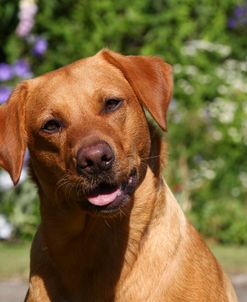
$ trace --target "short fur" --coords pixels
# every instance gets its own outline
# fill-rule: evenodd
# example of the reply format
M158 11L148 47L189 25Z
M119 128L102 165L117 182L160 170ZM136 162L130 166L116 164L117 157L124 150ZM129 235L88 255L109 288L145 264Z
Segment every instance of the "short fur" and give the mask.
M229 280L199 235L186 219L174 197L162 177L162 161L166 152L158 132L147 121L143 107L147 110L162 129L166 130L166 113L172 93L171 67L159 58L140 56L124 56L105 49L94 56L81 60L57 70L20 84L11 96L7 104L0 107L0 165L9 172L15 185L19 179L25 150L28 146L30 154L30 168L33 179L37 185L40 198L41 222L33 242L31 256L30 286L25 301L30 302L79 302L86 301L90 302L185 301L191 302L206 301L237 301L234 290ZM123 183L134 168L136 172L137 181L135 190L127 202L122 203L113 211L90 210L85 207L87 193L104 180L110 183ZM112 149L115 156L114 164L110 171L90 179L77 173L76 168L78 150L98 141L105 141ZM62 121L62 126L57 133L49 134L44 131L44 122L54 117ZM116 98L122 99L122 105L116 110L109 113L104 112L105 99Z

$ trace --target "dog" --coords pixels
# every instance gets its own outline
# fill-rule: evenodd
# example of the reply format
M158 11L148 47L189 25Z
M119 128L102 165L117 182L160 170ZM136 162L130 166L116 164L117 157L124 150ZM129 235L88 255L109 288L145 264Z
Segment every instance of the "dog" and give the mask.
M166 114L172 94L172 68L160 58L145 56L126 56L104 49L94 56L86 58L18 85L5 105L0 106L0 165L9 172L14 184L18 183L27 146L30 154L30 174L37 185L40 201L41 223L34 238L31 250L30 284L25 301L30 302L128 302L146 301L150 302L195 301L238 301L230 281L199 235L187 220L162 176L166 147L162 141L160 129L166 131ZM154 122L147 118L147 111Z

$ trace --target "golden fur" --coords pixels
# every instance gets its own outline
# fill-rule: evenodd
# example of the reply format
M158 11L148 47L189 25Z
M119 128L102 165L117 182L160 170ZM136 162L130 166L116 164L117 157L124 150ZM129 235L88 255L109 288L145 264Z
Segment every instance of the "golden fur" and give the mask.
M172 92L171 67L157 57L131 56L127 57L104 49L94 56L77 62L23 83L18 86L6 105L0 106L0 165L9 172L15 185L19 179L25 150L28 145L30 156L30 168L32 176L37 185L40 198L41 223L33 242L31 256L30 286L25 301L30 302L90 302L185 301L191 302L228 301L237 301L233 287L214 257L193 227L189 224L174 197L162 177L162 161L166 152L158 131L148 123L144 113L143 106L147 109L162 130L166 130L166 113ZM114 212L91 211L81 207L81 202L89 191L105 179L109 182L122 183L135 167L138 183L128 202L121 204ZM114 165L109 174L100 175L92 180L77 175L75 168L78 150L89 143L104 140L111 146L115 155ZM63 126L57 133L48 134L43 131L44 122L54 116L63 121ZM123 100L121 107L113 112L105 114L102 110L105 99L117 97Z

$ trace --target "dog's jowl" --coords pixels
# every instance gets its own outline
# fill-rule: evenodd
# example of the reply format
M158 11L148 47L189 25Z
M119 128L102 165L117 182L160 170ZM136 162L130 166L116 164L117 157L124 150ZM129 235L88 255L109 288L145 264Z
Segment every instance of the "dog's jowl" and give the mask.
M29 302L113 302L206 301L238 301L229 280L194 228L190 225L162 177L162 173L166 149L160 137L160 129L167 130L166 115L172 92L172 71L170 66L158 57L124 56L104 49L97 54L18 85L6 104L0 107L0 165L9 172L14 184L18 183L26 147L30 154L30 174L37 186L40 199L41 222L34 239L31 252L30 285L25 300ZM154 122L147 121L144 109L149 112Z

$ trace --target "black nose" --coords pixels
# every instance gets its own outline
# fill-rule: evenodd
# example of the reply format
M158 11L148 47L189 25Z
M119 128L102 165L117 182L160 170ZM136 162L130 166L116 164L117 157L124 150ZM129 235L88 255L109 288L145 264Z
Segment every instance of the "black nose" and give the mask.
M76 167L78 174L97 174L103 171L109 170L112 166L114 159L114 154L112 149L106 142L102 141L98 142L98 143L80 148L77 154L77 167Z

